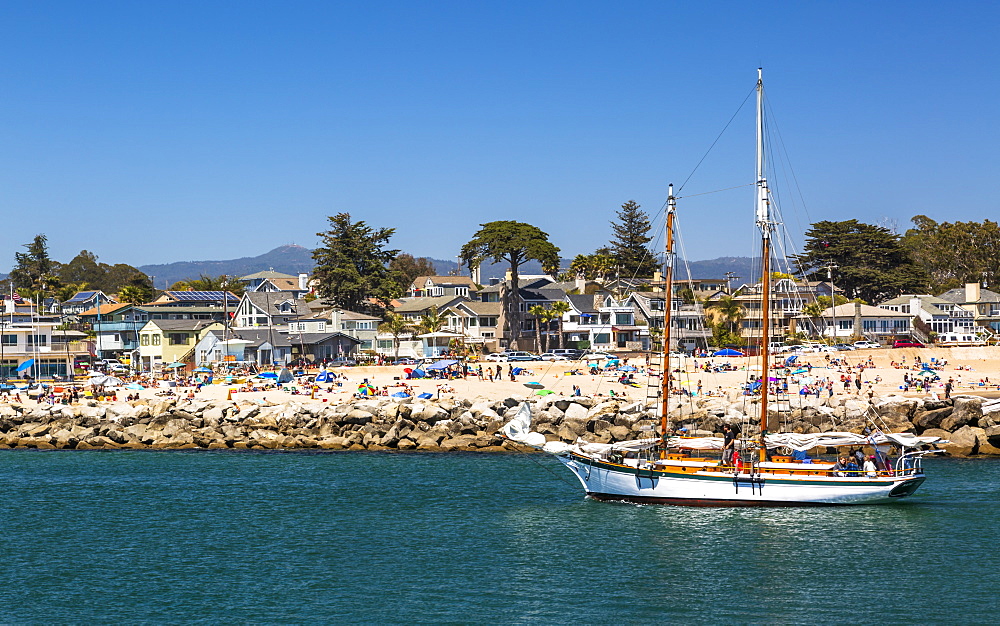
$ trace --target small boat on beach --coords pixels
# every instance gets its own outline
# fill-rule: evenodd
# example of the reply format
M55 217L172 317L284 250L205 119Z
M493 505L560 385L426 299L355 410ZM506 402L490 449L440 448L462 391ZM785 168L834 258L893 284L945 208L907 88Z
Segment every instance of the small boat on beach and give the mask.
M761 249L760 332L756 354L758 375L745 386L751 409L743 423L727 423L724 436L688 436L671 422L670 400L676 396L670 360L671 306L666 306L660 359L658 404L659 436L613 443L546 441L545 435L532 431L531 407L526 402L504 426L501 435L510 441L549 453L577 476L587 496L599 500L699 506L790 506L888 503L912 495L926 479L922 459L940 439L905 433L884 432L875 419L864 432L829 432L805 434L780 431L782 421L777 418L782 376L787 376L789 363L785 358L772 362L770 339L772 295L772 236L777 226L765 170L764 99L762 72L758 69L756 131L755 225L759 232ZM673 294L676 202L672 185L668 191L664 267L665 293ZM821 456L835 451L837 458L826 462Z

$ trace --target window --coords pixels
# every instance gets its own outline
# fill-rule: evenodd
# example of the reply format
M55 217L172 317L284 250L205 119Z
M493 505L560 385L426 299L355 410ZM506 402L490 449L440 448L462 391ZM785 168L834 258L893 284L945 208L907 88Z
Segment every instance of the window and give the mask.
M141 334L140 339L140 345L143 346L149 346L150 344L150 335L148 334Z
M114 335L113 333L113 342L117 342L115 343L121 342L121 337L119 333L115 333Z
M594 344L606 344L610 343L610 333L599 333L594 336Z
M185 333L171 333L167 335L169 344L170 345L185 345L189 343L189 336Z
M493 327L497 326L498 321L498 317L480 317L479 322L480 326Z
M855 327L852 319L848 320L838 320L837 323L839 329L844 330L851 330Z
M8 335L4 334L6 335L2 335L2 341L0 341L3 345L17 345L17 335Z
M663 300L655 299L650 301L650 309L654 311L664 311L665 301Z
M48 337L45 335L27 335L27 346L44 346L48 345Z
M630 313L615 313L615 325L631 325L633 322L633 315Z
M162 345L161 344L161 335L158 333L156 333L151 335L151 345L156 346Z
M378 350L392 350L394 347L392 340L383 340L379 339L378 342Z
M326 331L326 327L327 325L325 321L319 321L317 327L317 332L324 332ZM370 326L371 323L369 321L368 325Z

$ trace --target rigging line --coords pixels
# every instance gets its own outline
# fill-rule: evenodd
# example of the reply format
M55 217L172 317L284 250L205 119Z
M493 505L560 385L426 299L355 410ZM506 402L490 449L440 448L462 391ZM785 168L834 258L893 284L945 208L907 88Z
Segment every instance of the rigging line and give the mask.
M729 120L716 138L688 176L678 188L678 193L682 190L688 182L693 176L718 142L750 98L756 91L756 83L739 107Z
M706 195L727 191L741 188L751 186L755 186L757 183L746 183L748 184L743 184L716 190L704 192L693 194L689 194L682 196L675 196L676 199L680 199L689 198Z

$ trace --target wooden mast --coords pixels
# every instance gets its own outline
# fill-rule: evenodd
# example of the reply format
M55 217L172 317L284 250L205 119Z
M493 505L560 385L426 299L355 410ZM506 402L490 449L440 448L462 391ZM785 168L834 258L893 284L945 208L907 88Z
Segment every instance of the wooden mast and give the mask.
M768 192L764 169L764 136L762 68L758 68L757 99L756 164L756 184L757 188L756 207L756 223L761 232L762 242L762 279L761 288L762 294L761 317L761 368L760 439L760 459L763 463L766 459L765 436L768 424L769 363L770 359L769 348L770 313L770 260L771 250L770 239L774 224L770 212Z
M668 189L667 213L665 231L664 288L664 317L661 377L661 440L660 459L666 458L669 421L669 399L671 388L670 379L669 352L671 333L671 318L673 294L673 276L674 242L673 238L676 200L673 194L673 184Z

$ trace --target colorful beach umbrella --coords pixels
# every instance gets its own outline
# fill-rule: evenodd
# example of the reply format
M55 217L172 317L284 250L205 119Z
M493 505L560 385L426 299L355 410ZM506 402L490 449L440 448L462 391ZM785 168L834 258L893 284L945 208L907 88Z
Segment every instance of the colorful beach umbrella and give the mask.
M525 387L531 388L534 389L540 389L545 388L543 384L539 382L534 381L532 382L523 383Z
M549 395L555 393L554 391L546 389L541 389L536 392L536 395L542 396Z

